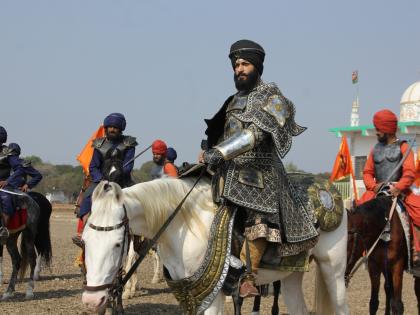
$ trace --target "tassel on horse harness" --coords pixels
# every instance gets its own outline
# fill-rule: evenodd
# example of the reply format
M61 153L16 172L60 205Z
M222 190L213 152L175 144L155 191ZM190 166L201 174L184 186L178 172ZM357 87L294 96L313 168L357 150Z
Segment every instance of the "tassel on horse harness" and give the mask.
M346 287L347 287L351 279L363 263L367 261L371 253L372 253L383 234L386 231L388 222L392 221L391 220L396 207L398 198L394 196L387 223L383 229L374 243L367 252L365 256L361 257L359 260L352 269L348 276L345 277ZM352 251L351 258L354 256L354 253L356 245L355 246L354 244ZM359 233L355 232L353 233L356 234L356 238L354 242L354 243L355 245L357 239L358 234Z

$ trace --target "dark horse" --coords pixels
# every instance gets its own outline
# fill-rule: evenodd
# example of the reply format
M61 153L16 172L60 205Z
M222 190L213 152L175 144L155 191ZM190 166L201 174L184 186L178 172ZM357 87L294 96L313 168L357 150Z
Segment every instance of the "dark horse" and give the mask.
M27 214L28 212L26 227L21 231L11 234L7 240L6 245L8 251L11 257L13 268L7 289L2 298L7 299L13 296L19 270L22 279L28 266L28 263L30 267L30 276L27 285L26 298L32 298L34 285L34 273L37 255L41 258L47 266L51 263L52 253L49 226L49 221L52 210L51 204L42 194L35 192L28 192L30 198L24 197L22 201L27 205ZM20 255L17 243L20 234L22 234L21 247ZM3 245L0 245L0 263L3 256Z
M395 210L390 221L390 240L386 242L381 239L376 246L368 258L368 269L371 282L371 295L369 307L369 314L376 314L379 304L378 296L380 285L380 277L382 273L385 278L384 288L386 295L386 304L385 315L393 314L396 315L403 314L404 308L401 297L402 291L403 272L408 266L408 258L407 245L402 224L396 211ZM349 275L357 261L361 258L364 252L368 252L380 235L386 226L393 201L390 196L380 196L357 207L348 213L348 242L347 255L348 261L345 275L347 280L350 280ZM418 303L420 296L420 281L416 277L415 284L415 290Z

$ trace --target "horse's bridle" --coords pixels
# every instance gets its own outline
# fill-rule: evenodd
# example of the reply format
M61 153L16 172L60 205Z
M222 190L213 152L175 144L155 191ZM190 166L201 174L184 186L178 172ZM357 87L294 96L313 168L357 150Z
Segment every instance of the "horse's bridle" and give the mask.
M108 226L104 227L95 225L90 222L88 226L94 230L104 232L120 229L120 228L124 227L124 236L120 255L119 259L119 263L120 267L112 282L108 284L105 284L97 286L89 286L85 285L84 288L86 291L90 291L92 292L119 287L119 283L123 274L122 261L124 256L126 241L128 238L129 226L129 222L125 205L123 205L124 212L124 216L123 221L113 226Z

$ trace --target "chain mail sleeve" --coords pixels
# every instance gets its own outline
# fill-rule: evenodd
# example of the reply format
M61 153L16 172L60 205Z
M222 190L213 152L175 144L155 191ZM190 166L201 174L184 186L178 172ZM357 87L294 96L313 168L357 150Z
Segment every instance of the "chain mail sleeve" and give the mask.
M253 124L249 124L251 125L247 128L242 130L242 131L223 141L217 145L213 149L207 150L204 154L204 159L205 163L215 165L219 164L223 161L230 160L252 149L260 144L265 138L267 135L263 131Z

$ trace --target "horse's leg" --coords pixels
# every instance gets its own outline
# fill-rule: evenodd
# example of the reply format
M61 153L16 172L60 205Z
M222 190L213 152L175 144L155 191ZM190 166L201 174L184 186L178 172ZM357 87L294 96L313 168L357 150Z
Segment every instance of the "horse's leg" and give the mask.
M379 295L380 284L380 280L381 272L377 265L372 261L371 260L369 264L368 262L369 275L371 284L371 295L369 305L369 314L371 315L375 315L378 309L379 304L378 293Z
M393 287L391 277L391 275L388 270L383 273L385 278L384 285L384 289L386 297L385 308L385 315L390 315L391 309L391 303L393 292Z
M417 300L418 315L419 313L420 315L420 278L416 277L415 276L414 283L414 287L415 293Z
M137 280L137 273L135 272L130 279L129 279L124 287L124 289L122 297L124 299L129 299L133 297L135 293L136 284ZM133 242L132 240L130 241L129 250L125 265L125 272L127 273L133 264L135 260L137 255L134 250Z
M304 298L302 290L303 272L293 272L291 275L282 280L283 290L282 290L285 303L287 307L289 314L298 315L309 315Z
M28 299L32 299L34 296L33 289L34 291L34 275L36 264L36 253L35 249L34 240L32 234L29 230L24 230L23 235L22 242L26 242L27 258L30 268L30 274L26 287L26 293L25 298Z
M41 255L37 255L36 258L36 264L34 272L34 277L33 277L35 281L39 281L40 277L41 267L42 258Z
M251 314L252 315L259 315L260 311L261 296L256 296L254 299L253 308Z
M399 261L394 264L392 272L393 295L391 302L392 315L398 315L403 314L404 310L404 308L401 297L402 297L402 286L404 267L404 259L400 259Z
M207 310L203 312L203 315L222 315L224 314L224 310L225 296L223 293L219 292L215 298L212 303L207 309Z
M162 273L163 265L157 252L158 251L153 250L154 264L154 274L153 278L151 282L153 284L159 283L162 279Z
M278 315L279 313L279 306L278 302L281 288L281 281L279 280L274 282L273 281L273 285L274 293L273 292L274 297L272 309L272 315Z
M7 290L6 291L3 295L2 298L4 300L8 299L13 296L15 290L15 286L17 279L18 272L20 268L21 262L21 257L18 250L17 244L17 240L19 233L14 233L16 234L11 234L8 239L6 245L8 251L11 257L12 265L12 271Z
M4 274L3 265L3 253L4 247L1 243L0 246L0 287L3 283L3 278Z
M240 294L235 294L232 296L234 307L234 315L241 315L241 310L243 302L243 298L238 295Z

